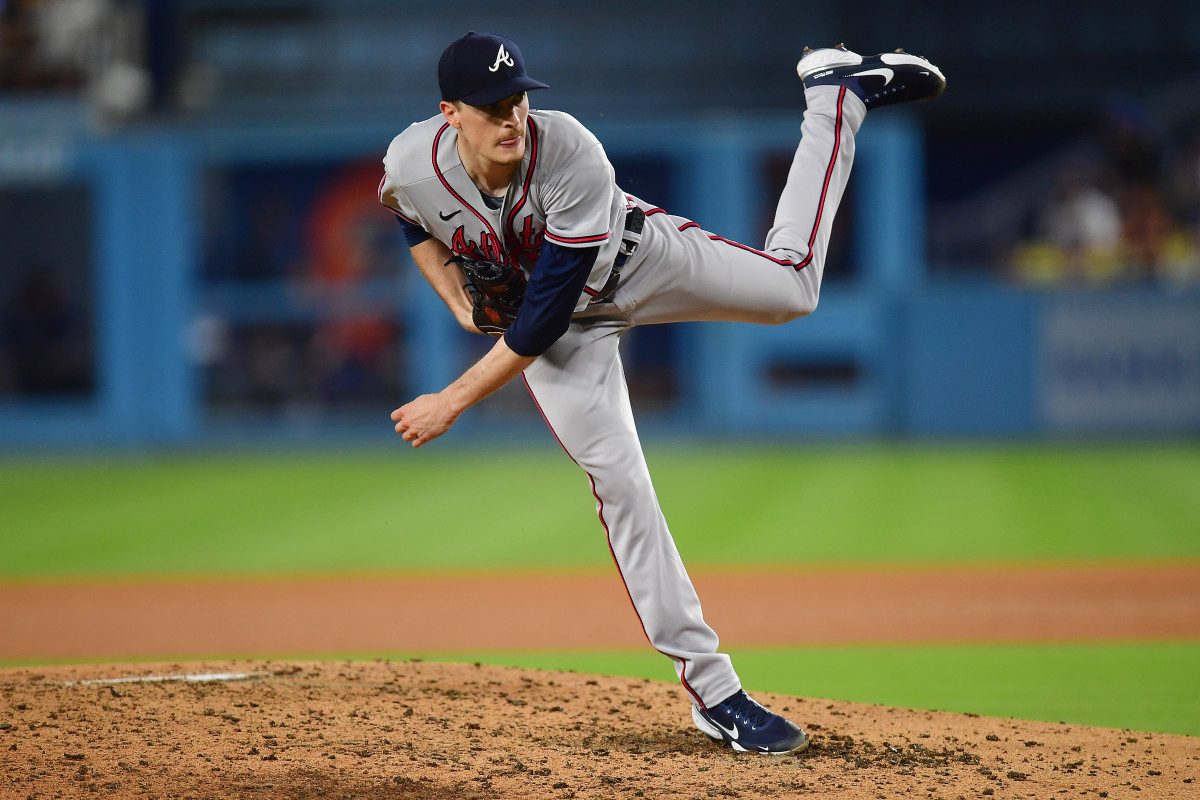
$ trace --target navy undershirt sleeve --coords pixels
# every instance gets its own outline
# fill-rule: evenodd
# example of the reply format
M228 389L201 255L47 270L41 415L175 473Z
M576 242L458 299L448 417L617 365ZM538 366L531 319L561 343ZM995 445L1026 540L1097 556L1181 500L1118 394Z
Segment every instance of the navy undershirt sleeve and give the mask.
M512 351L522 356L540 356L568 330L572 315L599 253L599 247L581 248L562 247L552 242L545 242L532 272L522 305L516 318L504 336L505 342Z
M397 215L396 218L403 230L403 234L407 244L411 248L433 237L432 235L419 226Z

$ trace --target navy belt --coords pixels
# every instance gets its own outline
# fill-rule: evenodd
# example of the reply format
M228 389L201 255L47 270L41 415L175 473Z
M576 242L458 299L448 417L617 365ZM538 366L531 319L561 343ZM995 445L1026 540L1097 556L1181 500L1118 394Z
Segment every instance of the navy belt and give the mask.
M628 210L621 242L618 253L613 263L609 278L604 285L590 301L588 305L611 301L620 281L620 274L629 257L635 253L639 247L646 216L645 212L640 208L636 206Z

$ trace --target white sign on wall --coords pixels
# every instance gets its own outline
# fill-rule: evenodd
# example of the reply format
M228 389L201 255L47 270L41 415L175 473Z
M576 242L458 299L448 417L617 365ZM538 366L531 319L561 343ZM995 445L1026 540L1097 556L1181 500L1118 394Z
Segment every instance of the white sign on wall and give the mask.
M1050 303L1042 321L1040 341L1040 407L1043 423L1051 430L1080 432L1118 430L1194 431L1200 428L1200 303L1162 303L1151 304L1081 303Z

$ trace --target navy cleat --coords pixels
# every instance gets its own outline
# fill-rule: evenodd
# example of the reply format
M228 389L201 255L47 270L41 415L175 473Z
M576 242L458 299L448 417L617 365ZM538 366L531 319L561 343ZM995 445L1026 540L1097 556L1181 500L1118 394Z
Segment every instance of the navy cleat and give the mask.
M694 704L692 710L693 721L704 734L715 740L728 742L735 751L771 754L782 754L804 751L809 745L809 740L805 732L795 724L771 712L753 700L744 691L740 690L720 704L704 709Z
M797 65L797 71L806 89L823 85L846 86L862 100L868 110L896 103L929 100L937 97L944 91L946 84L945 77L935 65L920 56L907 54L901 48L894 52L864 57L839 45L837 47L812 50L805 48L802 58Z

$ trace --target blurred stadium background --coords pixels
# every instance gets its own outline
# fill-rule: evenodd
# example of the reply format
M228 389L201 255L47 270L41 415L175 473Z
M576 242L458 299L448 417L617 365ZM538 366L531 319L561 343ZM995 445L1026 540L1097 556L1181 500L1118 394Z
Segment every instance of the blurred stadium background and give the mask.
M948 93L935 104L882 114L865 127L853 184L839 221L822 311L800 327L696 326L641 329L625 343L630 379L646 427L689 431L717 418L744 433L892 435L1194 434L1200 427L1200 99L1196 93L1200 11L1193 2L1147 2L1133 15L1119 2L924 4L907 8L870 0L842 7L751 1L732 12L720 3L526 3L509 12L486 3L433 4L363 0L177 1L7 0L0 5L0 444L168 444L263 435L274 440L379 433L380 414L415 392L440 387L485 344L460 335L416 277L394 224L373 200L382 154L398 130L437 111L436 60L444 43L471 27L517 36L534 68L553 88L534 100L576 114L605 141L623 187L741 242L762 241L798 128L803 92L792 71L799 47L840 41L872 53L898 44L933 57L951 77ZM532 422L528 403L513 389L469 416L464 427Z
M363 0L0 0L0 473L8 519L0 525L0 574L4 579L233 571L454 567L453 550L425 560L374 518L347 513L367 473L444 468L455 492L470 494L469 447L526 447L568 472L521 387L509 387L469 413L420 465L393 435L387 413L417 393L442 388L489 344L461 333L411 264L397 226L375 196L386 144L409 123L437 113L436 59L446 43L470 29L503 32L519 41L534 75L552 86L533 102L574 113L604 141L622 187L737 241L761 242L798 133L804 95L793 69L802 46L844 42L863 53L902 47L928 56L948 74L948 92L935 103L883 112L863 126L852 184L838 219L821 307L811 319L779 328L705 324L638 328L622 344L630 387L653 464L665 446L774 446L845 478L838 509L873 508L860 520L820 505L830 490L796 489L827 525L815 561L1190 559L1200 558L1200 456L1200 5L1182 0L928 3L626 2L423 3ZM237 484L230 462L205 460L219 451L282 453L267 471L337 454L284 530L271 517L299 497L249 465L227 530L184 502L191 486L220 506ZM512 546L497 563L603 564L603 549L545 551L547 542L596 528L583 487L569 514L511 523ZM952 448L919 497L870 493L913 470L931 440ZM697 458L661 456L659 478L685 504ZM728 563L728 540L694 518L699 563ZM1163 707L1200 708L1196 684L1165 681ZM1194 674L1200 651L1194 642L1173 656L1172 676ZM1097 654L1086 649L1062 671L1063 687ZM813 442L857 442L847 456L812 448ZM774 545L740 554L758 564L779 558ZM706 469L744 470L746 461L711 458ZM394 507L422 505L395 481ZM1066 476L1071 505L1058 507L1054 482ZM956 497L953 513L938 520L938 497ZM107 458L149 454L150 467ZM56 486L88 487L65 503ZM720 519L737 524L734 495ZM758 514L754 527L785 527ZM779 563L806 559L801 547Z

